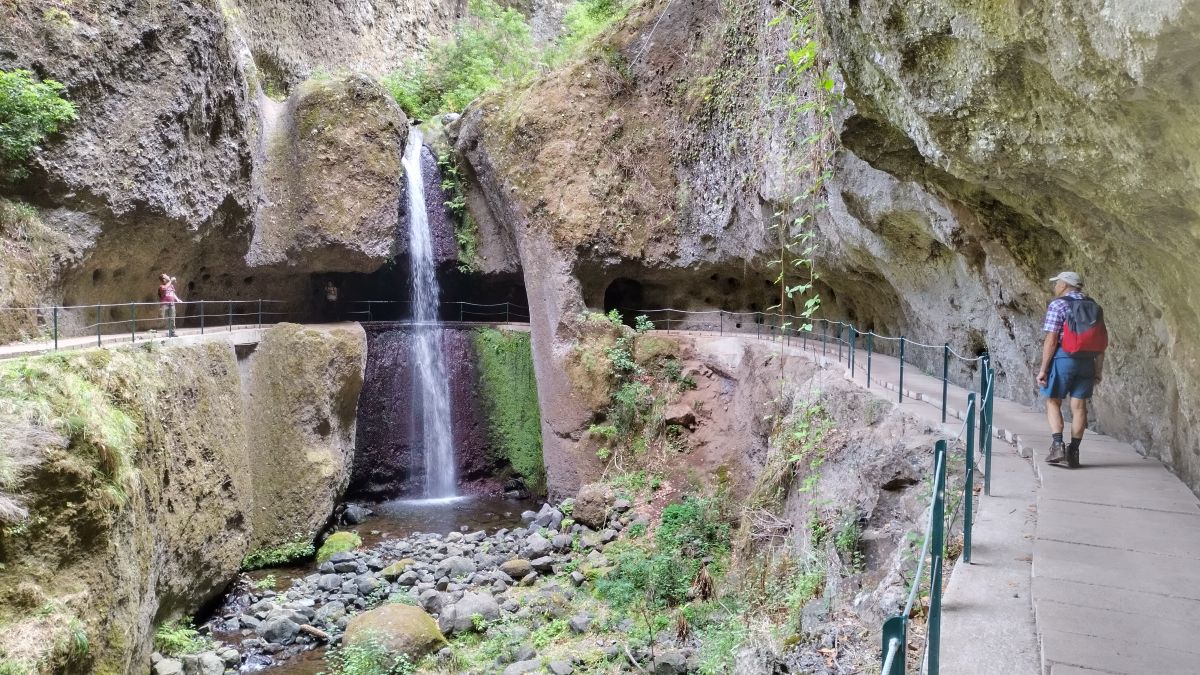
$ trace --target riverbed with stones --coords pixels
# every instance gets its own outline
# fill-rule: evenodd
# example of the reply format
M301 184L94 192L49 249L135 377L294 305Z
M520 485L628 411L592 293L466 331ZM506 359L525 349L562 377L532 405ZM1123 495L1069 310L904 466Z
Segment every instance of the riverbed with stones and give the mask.
M303 675L329 670L323 654L357 631L376 630L403 645L408 652L435 654L423 663L441 671L515 674L535 672L572 673L579 667L583 655L547 658L530 638L534 631L552 621L564 622L574 638L588 634L595 618L586 611L588 572L610 565L603 551L632 526L644 530L649 523L628 501L600 491L518 515L498 509L481 512L493 523L511 519L515 526L490 529L461 525L449 532L413 531L397 535L372 528L388 521L366 516L357 528L368 534L364 548L335 554L315 568L272 571L291 585L274 589L257 589L251 576L240 581L201 629L216 639L210 651L178 660L154 656L153 675L217 675L235 671ZM619 640L597 634L591 653L612 661L635 660L657 673L686 672L695 667L695 650L665 637L654 655L644 650L629 652ZM503 631L505 648L487 665L465 668L443 637L492 637ZM454 504L426 505L441 511L443 525ZM350 511L353 519L367 515L359 508Z

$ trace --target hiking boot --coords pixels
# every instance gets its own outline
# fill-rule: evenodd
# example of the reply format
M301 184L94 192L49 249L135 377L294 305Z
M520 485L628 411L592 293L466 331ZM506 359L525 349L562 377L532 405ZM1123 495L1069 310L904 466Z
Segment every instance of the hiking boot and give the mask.
M1066 446L1061 441L1053 442L1046 459L1047 463L1059 465L1066 462L1065 450Z
M1080 468L1079 455L1079 447L1069 446L1066 449L1066 460L1069 468Z

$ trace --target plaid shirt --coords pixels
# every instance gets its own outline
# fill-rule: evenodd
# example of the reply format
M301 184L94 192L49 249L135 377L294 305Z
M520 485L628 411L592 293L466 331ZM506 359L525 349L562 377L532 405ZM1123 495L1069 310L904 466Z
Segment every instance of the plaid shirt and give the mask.
M1071 290L1066 293L1064 297L1060 297L1056 298L1049 303L1042 328L1043 333L1057 333L1061 342L1063 326L1067 319L1069 311L1069 302L1063 298L1068 297L1078 299L1082 299L1086 297L1083 293L1077 290Z

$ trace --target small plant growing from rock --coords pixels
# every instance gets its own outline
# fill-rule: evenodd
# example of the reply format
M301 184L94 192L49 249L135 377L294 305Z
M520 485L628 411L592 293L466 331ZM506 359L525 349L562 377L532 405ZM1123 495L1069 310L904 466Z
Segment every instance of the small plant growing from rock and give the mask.
M415 671L415 667L408 655L388 650L377 638L373 636L361 642L340 647L327 653L326 660L332 670L322 675L409 675Z
M179 656L200 653L210 648L211 641L199 633L194 627L189 616L162 624L155 630L154 643L155 650L166 656Z
M276 588L277 582L276 577L272 574L270 574L257 581L253 582L252 587L257 590L272 590Z

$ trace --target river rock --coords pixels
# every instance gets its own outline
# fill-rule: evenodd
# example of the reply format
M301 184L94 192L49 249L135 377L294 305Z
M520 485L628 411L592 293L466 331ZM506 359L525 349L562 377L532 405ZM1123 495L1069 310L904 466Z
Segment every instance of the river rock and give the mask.
M163 658L153 666L153 671L154 675L183 675L183 666L180 660L167 658Z
M552 546L550 542L538 533L533 533L526 538L523 545L523 552L527 558L531 559L543 556L551 550Z
M541 662L537 659L531 659L529 660L516 662L509 665L502 671L502 675L523 675L527 673L531 673L536 672L541 669Z
M444 559L437 565L437 575L455 578L468 576L476 571L476 565L471 559L461 556L455 556Z
M415 560L411 558L404 558L386 567L381 571L381 575L386 579L390 581L395 581L402 574L412 566L416 564Z
M590 627L592 620L591 616L583 615L578 615L571 618L568 623L570 629L577 633L586 633Z
M346 615L346 611L344 603L340 601L333 601L325 604L316 611L313 621L318 624L333 623Z
M355 525L362 523L366 518L372 514L371 510L356 504L352 504L347 506L343 514L343 520L346 524Z
M669 650L657 655L654 660L653 671L654 675L679 675L687 672L687 668L686 657L680 651L674 650Z
M447 646L446 639L431 616L419 607L401 604L387 604L356 616L347 623L343 643L349 645L359 644L375 637L385 649L406 654L414 661L429 653Z
M262 622L255 630L257 635L270 643L286 645L293 642L300 626L290 619L282 617L275 617Z
M460 633L475 630L474 616L479 615L484 621L492 621L499 618L500 609L496 600L490 595L479 593L467 593L457 602L444 608L438 620L438 624L442 631L447 634Z
M530 561L519 558L507 561L500 566L500 570L513 579L519 579L529 574L532 570L532 565Z
M611 487L602 483L592 483L583 486L577 495L572 512L572 516L577 522L596 529L602 528L606 523L609 510L615 500L615 495Z
M341 588L343 581L341 577L337 574L325 574L320 577L317 582L317 586L320 590L327 591L334 591Z
M570 534L556 534L552 539L552 545L555 550L562 551L566 551L571 547L573 540L573 536Z

